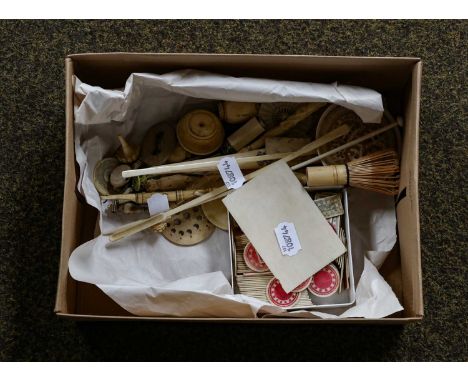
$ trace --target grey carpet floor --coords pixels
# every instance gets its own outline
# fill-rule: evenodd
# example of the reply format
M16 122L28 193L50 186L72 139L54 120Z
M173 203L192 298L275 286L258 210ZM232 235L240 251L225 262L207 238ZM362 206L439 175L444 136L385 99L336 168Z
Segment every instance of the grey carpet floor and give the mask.
M466 95L467 25L464 21L296 21L0 21L0 330L0 360L349 360L468 360L467 333L467 295L466 172L467 99ZM70 53L112 51L159 52L253 53L387 56L418 56L424 60L420 146L420 193L425 316L423 322L403 327L339 326L255 326L148 323L77 323L57 319L53 312L60 246L62 197L64 170L64 57Z

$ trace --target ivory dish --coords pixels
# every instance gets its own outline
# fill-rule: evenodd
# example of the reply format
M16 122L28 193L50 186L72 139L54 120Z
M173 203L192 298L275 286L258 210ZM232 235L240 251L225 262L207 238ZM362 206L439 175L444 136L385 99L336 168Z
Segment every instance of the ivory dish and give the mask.
M338 105L330 105L323 113L318 123L316 131L316 138L319 138L340 125L347 124L351 129L349 133L317 149L318 154L320 155L346 143L354 140L392 122L388 112L383 116L381 124L365 124L353 111ZM324 165L346 164L348 162L374 152L390 148L394 149L398 152L400 138L400 134L397 127L370 139L326 157L321 160Z

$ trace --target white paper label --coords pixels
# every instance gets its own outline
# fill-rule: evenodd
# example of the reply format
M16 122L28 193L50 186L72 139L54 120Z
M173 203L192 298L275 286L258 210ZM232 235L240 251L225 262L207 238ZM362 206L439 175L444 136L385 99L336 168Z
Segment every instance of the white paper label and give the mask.
M282 255L287 256L294 256L302 249L293 223L286 222L282 222L275 228L275 232L276 236Z
M108 199L106 199L101 201L101 205L104 210L106 210L112 206L112 201Z
M169 210L169 204L168 199L166 194L157 193L153 195L147 200L147 201L149 212L151 216L164 212Z
M241 187L245 181L245 180L235 158L233 157L224 157L218 162L217 166L223 180L225 184L228 189L237 189Z
M117 201L107 199L101 201L101 210L104 215L108 215L109 213L114 212L113 209L117 208L117 204L115 204L113 203Z

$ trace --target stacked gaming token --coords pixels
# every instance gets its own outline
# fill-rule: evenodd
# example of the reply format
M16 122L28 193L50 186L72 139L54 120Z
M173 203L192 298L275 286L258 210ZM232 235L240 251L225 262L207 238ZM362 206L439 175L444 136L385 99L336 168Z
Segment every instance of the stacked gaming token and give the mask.
M242 234L235 237L236 249L236 264L237 284L241 293L280 307L287 308L296 307L294 308L306 307L312 305L307 292L307 287L310 282L309 278L291 293L286 293L277 279L273 277L268 267L257 252L252 244L248 240L246 236Z
M333 264L329 264L317 273L313 275L312 279L307 289L313 294L318 297L328 297L334 294L338 290L340 283L340 275L338 270Z
M311 306L312 304L307 291L286 293L280 285L278 280L270 275L260 274L259 275L251 276L237 275L237 282L240 293L256 298L267 303L268 303L285 308L298 308Z

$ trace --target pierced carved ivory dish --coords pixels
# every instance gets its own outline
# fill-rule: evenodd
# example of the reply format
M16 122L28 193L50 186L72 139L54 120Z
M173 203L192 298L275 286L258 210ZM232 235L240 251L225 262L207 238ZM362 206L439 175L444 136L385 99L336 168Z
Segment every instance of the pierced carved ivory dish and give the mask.
M175 244L186 246L197 244L209 238L216 228L206 217L200 207L194 207L174 215L167 221L167 225L162 233L165 238Z
M349 133L318 149L318 154L322 154L326 152L371 132L390 123L389 118L384 116L381 124L367 124L363 123L359 116L352 111L343 107L336 105L331 105L325 111L319 121L316 131L316 138L319 138L341 125L346 124L352 128ZM393 148L397 151L399 138L399 133L397 129L393 129L370 139L322 159L322 163L325 165L344 164L358 158L384 149Z

